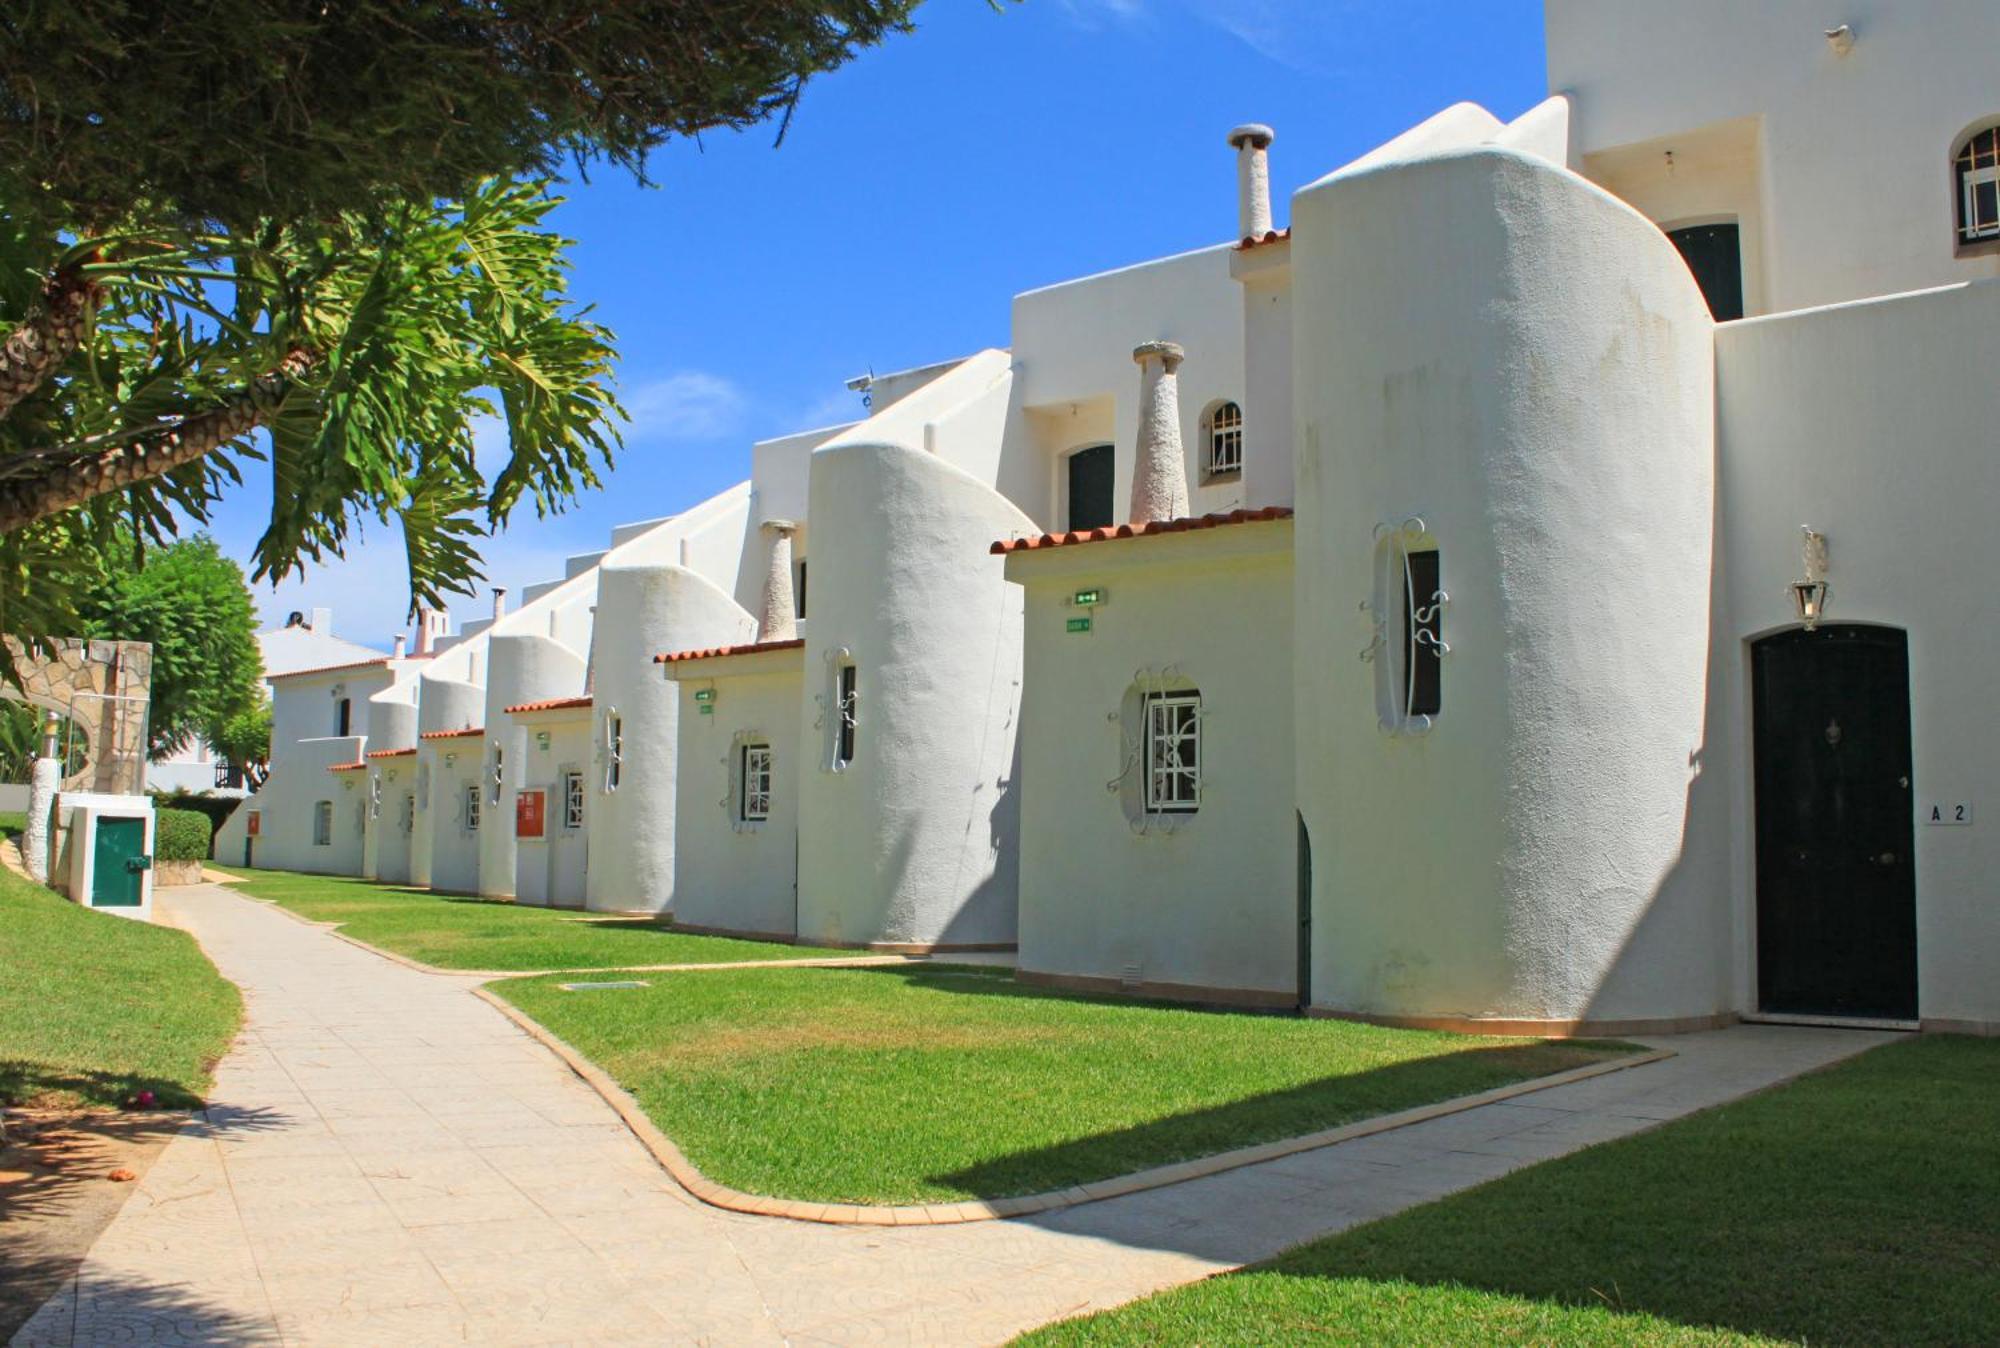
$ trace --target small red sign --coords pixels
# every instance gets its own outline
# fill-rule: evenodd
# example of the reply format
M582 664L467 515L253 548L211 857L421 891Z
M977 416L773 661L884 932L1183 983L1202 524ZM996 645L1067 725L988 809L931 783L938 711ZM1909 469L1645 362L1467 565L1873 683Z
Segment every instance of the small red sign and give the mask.
M246 829L248 837L257 837L261 835L261 811L253 811L247 812L246 823Z
M546 808L546 792L541 789L522 789L516 795L516 835L520 838L540 838L544 837Z

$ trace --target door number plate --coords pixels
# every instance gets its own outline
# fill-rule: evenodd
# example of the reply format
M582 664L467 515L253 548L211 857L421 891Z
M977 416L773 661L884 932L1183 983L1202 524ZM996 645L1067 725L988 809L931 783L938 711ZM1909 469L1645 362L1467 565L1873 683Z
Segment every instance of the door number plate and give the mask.
M1969 825L1973 823L1973 805L1967 801L1957 803L1933 803L1924 807L1924 820L1931 825Z

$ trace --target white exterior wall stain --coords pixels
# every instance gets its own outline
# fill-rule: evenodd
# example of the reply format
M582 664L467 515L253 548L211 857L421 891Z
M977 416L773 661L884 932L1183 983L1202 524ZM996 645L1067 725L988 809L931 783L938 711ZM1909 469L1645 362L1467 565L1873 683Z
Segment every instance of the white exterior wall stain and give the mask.
M1808 523L1828 536L1829 622L1876 623L1902 628L1908 634L1914 802L1974 802L1973 827L1915 827L1919 1009L1927 1020L2000 1022L2000 911L1993 903L1992 877L2000 867L2000 807L1982 793L2000 756L2000 727L1983 711L1990 678L1982 620L1991 607L1980 544L2000 495L2000 462L1991 450L2000 415L2000 385L1992 375L1992 341L2000 326L2000 284L1989 282L1723 326L1717 339L1725 614L1717 626L1713 659L1721 675L1710 772L1730 782L1733 812L1739 1004L1754 1007L1754 803L1751 790L1749 640L1796 623L1785 585L1801 576L1800 525Z
M812 759L801 775L799 899L801 939L832 943L1010 944L1015 940L1017 800L1014 749L1020 682L1021 600L988 550L992 540L1032 529L1031 520L989 488L934 456L898 445L836 442L814 454L810 508L816 525L811 605L803 666L801 750ZM858 667L859 721L855 761L834 772L834 668L844 651Z
M599 847L589 862L588 907L616 911L662 911L672 907L675 879L675 786L679 769L675 751L679 711L674 688L653 658L660 653L747 642L754 638L755 618L716 584L677 565L604 566L600 583L600 611L618 616L596 624L592 657L597 778L593 785L593 832L613 845ZM624 753L617 790L605 792L602 755L605 718L613 713L622 718Z
M1006 569L1026 595L1026 694L1022 708L1020 968L1037 973L1270 994L1277 1000L1295 991L1297 921L1293 761L1291 524L1276 522L1011 555ZM1201 803L1197 813L1134 821L1146 762L1126 708L1138 676L1162 676L1171 668L1176 686L1198 688L1202 698ZM1075 591L1096 588L1105 602L1089 609L1070 605ZM1086 634L1067 631L1067 620L1088 613L1093 626Z
M1704 730L1712 508L1712 322L1678 254L1647 221L1570 172L1518 152L1481 148L1335 178L1295 198L1293 247L1299 413L1296 700L1299 798L1314 849L1314 1001L1330 1009L1379 1014L1599 1020L1706 1015L1727 1006L1724 839L1688 831ZM1441 545L1445 610L1444 710L1428 735L1389 736L1377 728L1376 670L1355 659L1370 637L1356 606L1375 590L1374 526L1418 516Z
M679 788L677 792L675 918L681 924L791 938L797 931L798 812L802 777L819 769L801 749L801 650L794 649L669 667L679 690ZM742 745L755 742L771 746L772 792L768 819L748 823L741 818L740 770ZM695 692L713 690L712 712L702 715ZM753 665L758 672L736 672Z

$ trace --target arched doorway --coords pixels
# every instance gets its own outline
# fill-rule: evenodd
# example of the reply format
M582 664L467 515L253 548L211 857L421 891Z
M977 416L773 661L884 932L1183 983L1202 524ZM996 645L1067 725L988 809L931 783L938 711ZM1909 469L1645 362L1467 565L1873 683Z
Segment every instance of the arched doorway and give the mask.
M1845 624L1787 631L1757 641L1752 648L1754 735L1758 1000L1765 1013L1910 1020L1918 1015L1908 659L1905 633L1893 628Z

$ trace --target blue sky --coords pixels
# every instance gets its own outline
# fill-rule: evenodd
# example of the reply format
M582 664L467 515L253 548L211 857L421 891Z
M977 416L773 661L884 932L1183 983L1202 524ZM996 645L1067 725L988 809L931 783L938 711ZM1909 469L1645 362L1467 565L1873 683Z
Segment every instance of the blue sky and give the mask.
M1262 120L1277 130L1271 163L1280 224L1290 192L1455 100L1471 99L1507 119L1539 100L1545 88L1540 9L1536 0L1024 0L996 11L981 0L926 0L915 30L810 85L782 146L770 126L671 147L654 158L650 190L610 171L569 186L554 224L576 242L574 294L619 335L628 445L604 489L549 520L523 513L484 549L491 580L514 588L559 573L564 555L600 548L612 524L674 513L747 476L752 440L852 418L860 408L843 380L1008 344L1009 298L1021 290L1222 241L1235 232L1234 159L1223 138L1235 123ZM346 560L256 594L266 619L319 604L334 607L340 634L385 648L407 609L400 536L374 526ZM214 531L227 550L247 559L268 505L268 479L253 479L220 512ZM455 618L479 616L491 606L485 597L453 604Z

